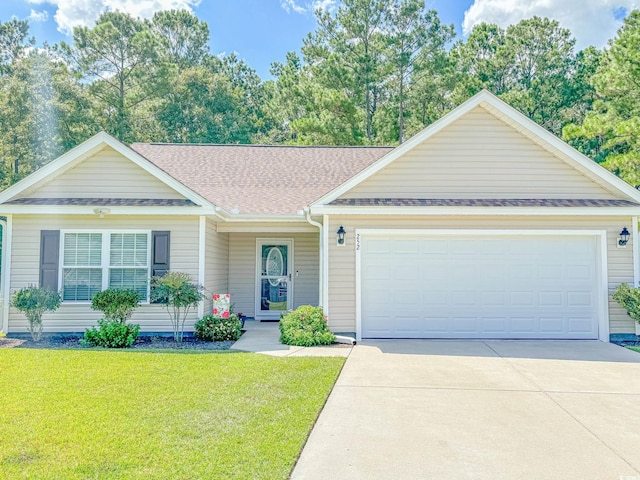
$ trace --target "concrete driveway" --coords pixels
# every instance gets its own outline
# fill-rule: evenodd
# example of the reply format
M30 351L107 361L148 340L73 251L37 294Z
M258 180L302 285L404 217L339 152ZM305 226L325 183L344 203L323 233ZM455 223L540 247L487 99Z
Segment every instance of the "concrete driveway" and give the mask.
M640 480L640 354L607 343L575 341L402 341L365 342L354 348L292 474L292 479L589 479Z

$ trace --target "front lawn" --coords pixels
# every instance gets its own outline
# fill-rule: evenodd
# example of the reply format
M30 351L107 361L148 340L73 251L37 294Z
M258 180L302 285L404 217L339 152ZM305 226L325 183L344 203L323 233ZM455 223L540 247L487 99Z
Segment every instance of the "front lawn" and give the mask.
M636 346L627 346L628 349L635 351L640 353L640 347Z
M35 350L0 349L0 478L65 479L142 479L287 478L311 428L335 381L344 361L339 358L277 358L245 353L190 353L122 351Z

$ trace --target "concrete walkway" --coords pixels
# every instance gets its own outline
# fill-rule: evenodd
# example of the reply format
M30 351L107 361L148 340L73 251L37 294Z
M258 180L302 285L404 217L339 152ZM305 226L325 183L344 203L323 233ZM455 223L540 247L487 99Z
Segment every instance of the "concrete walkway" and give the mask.
M292 474L292 479L581 479L640 480L640 354L607 343L572 341L405 341L368 342L354 347Z
M279 326L278 322L260 322L249 320L245 322L245 332L241 337L230 349L282 357L289 356L335 356L346 357L351 353L352 347L345 345L335 345L324 347L300 347L284 345L279 342Z

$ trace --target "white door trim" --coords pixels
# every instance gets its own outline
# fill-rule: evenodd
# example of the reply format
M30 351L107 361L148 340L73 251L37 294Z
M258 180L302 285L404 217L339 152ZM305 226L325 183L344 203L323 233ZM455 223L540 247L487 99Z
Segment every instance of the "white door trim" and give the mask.
M261 278L261 265L262 255L261 248L264 244L287 245L287 272L284 273L288 276L287 285L287 310L291 310L293 306L294 291L293 272L295 272L293 263L294 255L294 238L256 238L256 250L255 275L254 279L255 287L255 294L254 303L256 320L278 320L281 311L272 314L268 313L262 313L261 306L261 296L260 292Z
M362 341L362 305L361 276L361 242L362 236L388 236L392 235L403 236L415 235L434 236L593 236L600 240L598 246L601 261L599 267L600 278L599 295L600 299L598 333L598 340L609 343L608 277L607 266L607 230L555 230L547 229L543 230L471 229L356 229L355 235L356 295L356 341Z

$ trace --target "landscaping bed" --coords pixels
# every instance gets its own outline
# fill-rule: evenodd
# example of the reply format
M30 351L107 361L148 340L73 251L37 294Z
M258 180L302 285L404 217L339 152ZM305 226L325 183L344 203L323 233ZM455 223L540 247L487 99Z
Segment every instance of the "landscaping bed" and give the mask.
M194 337L189 336L185 336L182 343L176 343L171 336L157 335L140 335L136 339L133 345L128 348L139 349L202 350L228 350L236 341L228 341L210 342L199 340ZM13 338L15 337L4 337L0 338L0 348L28 348L51 349L96 349L96 347L84 346L81 342L82 336L68 335L48 335L43 337L40 341L36 342L27 337Z

